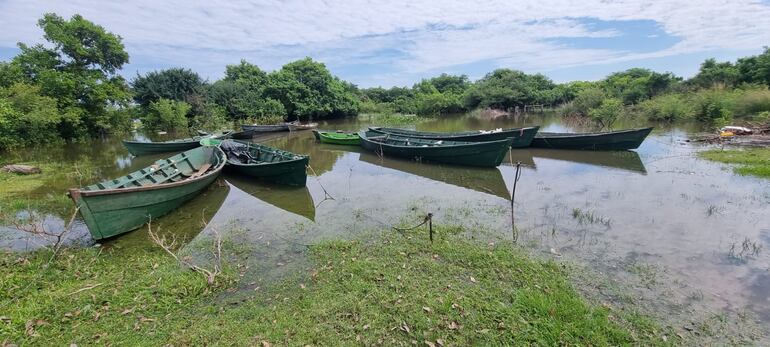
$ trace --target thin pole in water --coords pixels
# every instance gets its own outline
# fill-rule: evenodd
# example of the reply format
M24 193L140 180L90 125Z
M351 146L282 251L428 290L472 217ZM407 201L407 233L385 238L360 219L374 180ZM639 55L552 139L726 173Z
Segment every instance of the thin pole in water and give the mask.
M511 194L511 213L512 231L513 241L516 242L518 237L518 232L515 226L515 216L514 209L515 195L517 183L521 176L521 162L517 161L515 165L515 173L512 191Z

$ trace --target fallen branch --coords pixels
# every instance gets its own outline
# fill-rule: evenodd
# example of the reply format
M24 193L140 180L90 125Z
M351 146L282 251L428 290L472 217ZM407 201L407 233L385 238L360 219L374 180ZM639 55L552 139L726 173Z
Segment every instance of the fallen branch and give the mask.
M93 289L103 285L103 283L99 283L97 284L85 287L68 294L66 295L70 296L84 291Z
M151 219L147 223L148 229L148 234L152 241L170 255L178 262L186 266L192 270L203 275L206 279L208 285L212 285L215 283L216 279L222 272L221 262L222 252L221 248L222 244L222 239L219 233L216 229L212 228L214 232L214 238L215 246L212 255L214 256L215 264L213 269L207 269L194 264L187 259L181 257L173 251L177 248L177 241L176 237L172 235L170 238L158 235L152 228Z

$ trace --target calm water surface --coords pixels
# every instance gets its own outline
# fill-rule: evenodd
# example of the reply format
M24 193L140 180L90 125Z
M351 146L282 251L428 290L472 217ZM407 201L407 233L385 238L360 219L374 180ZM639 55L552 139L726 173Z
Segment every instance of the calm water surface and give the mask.
M155 221L160 228L190 239L222 230L234 230L252 250L251 273L255 282L268 281L292 265L303 264L305 246L327 238L352 237L371 230L387 230L389 226L417 224L427 211L434 214L434 224L460 224L496 239L512 239L510 196L515 169L512 163L521 162L523 172L516 188L515 219L519 243L546 257L557 257L586 265L640 290L634 295L647 296L659 312L667 312L685 318L694 312L748 312L765 327L770 320L770 181L734 175L727 166L698 159L694 154L703 148L687 142L688 128L657 128L636 152L595 152L528 149L512 150L505 164L495 170L429 164L379 157L360 148L318 144L310 132L278 133L254 140L311 156L307 188L289 188L261 183L241 177L225 175L204 193L171 214ZM97 177L112 178L145 166L162 156L131 157L117 139L106 139L96 144L72 145L62 150L18 153L16 160L42 160L89 163ZM445 131L531 125L541 125L544 131L582 130L555 117L537 115L521 118L489 120L465 117L418 124L417 129ZM64 194L66 188L94 182L79 182L75 174L43 186L36 194ZM109 242L117 246L150 248L145 231L139 230ZM358 130L368 125L364 116L360 119L322 123L320 128ZM5 247L28 247L30 241L7 229L3 230ZM91 242L84 224L79 223L70 237L85 243ZM61 223L65 216L51 217L51 224Z

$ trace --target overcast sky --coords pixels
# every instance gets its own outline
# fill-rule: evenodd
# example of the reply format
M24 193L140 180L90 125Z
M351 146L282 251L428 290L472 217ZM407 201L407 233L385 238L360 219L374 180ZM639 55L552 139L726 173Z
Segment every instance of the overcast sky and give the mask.
M224 66L245 59L267 70L277 69L284 63L307 56L325 63L333 73L362 87L410 85L422 78L443 73L466 74L475 79L496 68L504 67L546 74L557 82L600 79L609 73L637 66L691 76L706 57L729 60L762 52L762 45L770 45L770 2L755 0L614 1L518 0L475 2L469 0L311 1L175 1L153 0L128 1L88 0L47 1L37 0L0 0L0 60L7 60L17 53L16 42L34 43L42 41L42 33L35 23L45 12L54 12L65 17L78 13L122 37L131 60L121 72L128 77L154 70L179 66L193 69L212 81L222 77Z

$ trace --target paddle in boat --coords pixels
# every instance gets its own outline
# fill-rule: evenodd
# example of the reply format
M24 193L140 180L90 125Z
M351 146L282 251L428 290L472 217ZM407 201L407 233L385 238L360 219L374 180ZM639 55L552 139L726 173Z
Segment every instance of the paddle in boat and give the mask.
M628 150L638 148L653 128L648 128L630 129L626 130L603 132L581 133L559 133L541 132L537 134L532 142L532 147L543 148L565 149L586 150Z
M227 166L228 170L252 177L256 177L271 182L293 186L305 186L307 177L306 168L309 162L309 156L301 155L260 144L235 140L226 140L220 142L219 146L225 153L227 157Z
M511 148L520 148L529 147L539 128L540 127L536 126L535 127L517 128L485 130L454 132L435 132L419 131L395 128L375 127L370 127L369 130L380 133L398 135L413 138L418 138L436 140L473 142L483 142L501 140L512 138Z
M223 131L218 133L195 136L197 137L179 139L162 142L148 142L124 140L123 143L130 153L136 156L148 154L175 152L179 152L195 148L201 146L200 141L206 138L223 139L228 137L233 131Z
M384 134L372 131L359 132L361 139L361 146L366 149L382 155L386 155L453 164L486 167L494 167L499 166L507 153L513 140L510 138L501 140L485 142L470 142L435 140L405 137L389 134Z
M340 131L333 132L331 131L314 131L314 134L319 141L323 143L331 144L344 145L353 145L357 146L360 145L360 139L359 134L353 133L348 133Z
M81 188L70 189L68 193L77 207L94 239L102 239L122 234L141 227L151 219L162 216L194 197L216 179L225 165L226 157L223 151L217 147L205 146L185 151L169 158L156 161L153 165L121 177Z

